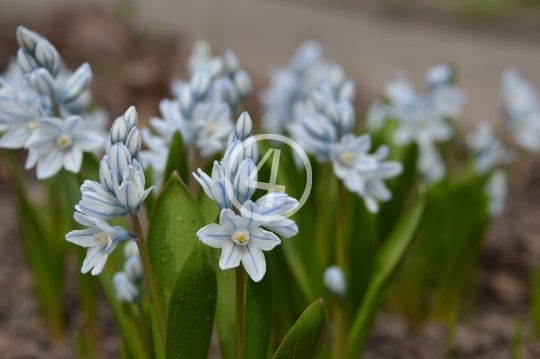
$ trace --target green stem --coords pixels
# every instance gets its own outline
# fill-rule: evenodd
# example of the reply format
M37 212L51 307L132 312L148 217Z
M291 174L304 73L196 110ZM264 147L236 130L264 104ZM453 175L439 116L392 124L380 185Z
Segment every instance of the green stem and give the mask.
M236 269L236 335L235 350L237 359L242 359L243 350L244 322L244 279L243 266L240 264Z
M347 323L346 318L345 302L339 298L334 298L333 303L333 333L332 356L335 359L340 359L345 357L346 337L347 337L346 328ZM336 264L342 271L346 273L346 250L344 221L345 215L344 186L341 182L338 185L338 205L336 225Z
M131 216L135 232L138 238L137 243L143 265L144 268L152 302L155 310L162 342L165 347L166 341L166 323L162 303L159 298L159 296L155 278L151 264L149 255L146 243L140 222L138 215L132 213Z

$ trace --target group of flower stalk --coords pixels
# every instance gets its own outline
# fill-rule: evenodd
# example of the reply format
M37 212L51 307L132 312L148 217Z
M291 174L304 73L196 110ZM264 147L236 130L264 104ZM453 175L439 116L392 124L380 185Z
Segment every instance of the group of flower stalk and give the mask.
M51 178L63 168L74 173L80 173L84 152L96 152L105 143L105 153L99 165L99 182L85 180L80 186L82 197L75 209L74 220L85 228L72 231L65 236L67 240L88 249L80 271L97 275L103 270L108 257L121 242L133 239L125 247L126 260L123 271L113 276L114 287L119 301L132 302L137 300L144 267L147 277L151 276L143 247L140 254L136 243L145 246L138 215L145 199L155 187L145 188L144 168L151 168L157 188L167 179L163 178L173 135L178 131L191 154L200 160L224 152L208 174L199 169L192 174L205 193L220 208L219 223L208 224L193 235L208 246L222 249L219 266L223 270L242 266L253 281L260 282L266 273L265 252L282 243L278 237L291 238L299 232L296 223L287 217L298 207L298 201L283 192L270 192L254 201L259 168L259 146L254 135L252 120L246 111L241 113L235 125L233 120L252 91L252 82L233 51L227 49L222 56L213 57L208 43L198 40L188 62L189 81L174 80L170 87L175 99L163 99L159 104L160 118L150 118L150 127L138 129L138 114L133 106L114 121L107 136L100 127L108 118L103 112L87 113L91 103L90 83L92 79L91 66L85 63L72 73L67 69L54 46L38 34L20 26L17 30L18 56L0 82L0 148L29 149L25 169L36 167L38 179ZM331 163L334 174L349 191L361 197L370 213L378 213L380 202L390 201L392 194L384 182L403 172L402 163L387 160L391 149L384 144L371 153L371 138L369 134L355 136L356 116L353 104L355 85L340 65L323 59L320 45L311 40L301 45L287 67L271 72L270 87L260 95L264 111L262 126L269 133L287 134L318 162ZM426 186L444 179L447 169L436 143L448 141L454 133L450 120L459 116L466 97L455 83L455 71L448 65L437 65L426 73L426 93L417 93L403 72L398 72L395 79L386 85L383 98L372 105L367 114L367 128L374 132L381 130L387 121L396 121L397 127L392 139L394 146L404 146L415 143L418 149L417 169ZM534 87L519 76L515 70L508 70L503 76L501 96L510 131L519 145L526 150L540 152L540 107ZM514 155L494 133L489 121L485 121L465 140L473 156L472 169L480 176L493 172L485 189L490 199L489 212L494 215L502 213L507 192L506 174L501 167L513 161ZM330 292L344 300L346 291L344 275L339 266L331 266L326 270L323 280ZM136 233L131 235L125 228L110 225L108 221L130 214Z

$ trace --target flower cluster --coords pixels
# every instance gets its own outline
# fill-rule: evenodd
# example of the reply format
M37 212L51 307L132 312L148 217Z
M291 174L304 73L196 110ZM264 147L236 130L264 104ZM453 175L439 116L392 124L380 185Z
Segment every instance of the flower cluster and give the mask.
M194 145L202 157L208 157L223 149L227 138L234 126L232 119L232 115L237 108L250 94L252 90L251 78L241 66L236 54L230 50L226 50L221 57L212 58L209 46L205 41L199 41L195 45L188 63L191 80L187 82L176 80L171 84L171 89L176 99L163 99L159 105L162 118L150 118L150 125L157 135L153 135L149 128L144 128L141 133L148 150L141 152L145 164L152 167L155 176L154 183L161 183L171 139L175 132L179 130L186 145Z
M145 189L145 178L143 170L139 163L138 158L141 142L140 134L136 126L138 122L138 115L133 105L120 117L116 119L111 128L107 143L107 151L100 163L99 172L99 182L86 180L81 187L82 199L75 208L79 213L75 213L76 218L82 216L105 225L108 220L129 214L136 215L141 207L142 203L153 188ZM83 273L93 267L92 275L100 273L108 256L120 241L125 240L130 236L123 236L114 241L104 242L101 237L92 243L86 242L89 248L83 269ZM68 234L65 238L69 239L75 231ZM88 224L78 221L84 225Z
M103 137L96 125L102 125L108 116L102 111L92 115L85 113L91 102L90 83L92 79L92 73L89 64L85 63L72 73L64 65L55 47L46 39L38 34L21 26L17 30L17 39L19 46L16 62L12 62L7 74L0 78L0 131L5 132L0 140L0 147L13 149L28 148L29 154L26 165L27 170L37 165L37 178L43 179L53 176L63 167L67 170L76 173L80 170L83 151L93 151L103 143Z
M519 146L528 151L535 152L540 152L540 104L538 101L538 96L533 84L523 79L516 70L511 68L506 70L502 75L501 88L501 96L503 107L506 117L507 126Z
M453 83L455 77L452 68L446 65L437 65L427 71L425 80L428 92L424 94L417 93L404 73L397 71L395 79L386 85L384 93L386 98L382 101L376 101L370 108L368 112L368 127L372 130L379 130L387 119L392 118L397 120L399 126L394 134L394 143L401 146L416 143L419 149L419 158L417 167L425 182L429 183L440 180L444 175L446 171L445 165L435 146L437 142L445 141L453 137L453 130L448 120L458 116L465 101L464 94Z
M332 162L335 175L343 181L345 186L352 192L356 193L363 198L369 211L377 212L379 208L378 201L388 201L391 197L391 193L385 185L384 180L394 177L402 172L402 165L397 162L385 161L389 153L388 147L382 146L372 154L367 153L371 150L371 139L370 135L355 136L352 132L355 125L355 113L351 101L354 95L354 87L350 87L351 80L346 79L343 69L339 66L333 66L329 71L328 79L322 82L319 87L313 90L306 101L295 104L295 119L287 127L292 138L298 143L309 153L313 154L321 162Z
M270 87L261 93L260 99L263 106L263 126L266 131L270 133L283 133L289 123L293 122L295 118L294 109L297 103L305 100L312 90L320 87L321 83L328 79L330 75L330 70L336 66L331 63L322 59L322 47L316 42L310 40L301 44L290 61L287 67L280 69L274 69L270 74ZM341 94L335 94L341 97L350 97L354 96L354 82L348 79L343 85L343 89Z
M215 161L211 176L198 169L197 173L193 173L194 177L201 185L205 193L218 204L221 210L219 224L214 223L201 228L197 233L198 238L204 243L215 248L222 248L222 254L219 263L221 269L227 269L237 267L241 262L252 279L257 282L262 279L266 271L266 262L263 252L272 249L281 242L274 232L286 238L292 237L298 233L298 228L295 222L286 217L286 213L295 208L299 204L296 200L281 192L272 192L260 198L254 202L250 200L256 189L255 185L258 169L256 165L259 157L259 151L257 143L252 135L253 128L250 116L245 111L240 117L234 129L230 135L226 152L221 162ZM239 211L240 215L235 214L234 207Z
M124 265L123 271L116 273L113 278L113 287L118 301L128 303L133 303L139 298L139 291L137 287L142 281L144 271L138 248L135 242L131 241L124 246L124 254L126 258Z
M494 136L492 126L490 122L485 119L478 124L477 130L473 133L468 135L466 139L467 145L472 152L475 158L474 163L475 170L480 174L484 174L498 166L510 163L513 159L513 152L505 148L504 144L501 140Z

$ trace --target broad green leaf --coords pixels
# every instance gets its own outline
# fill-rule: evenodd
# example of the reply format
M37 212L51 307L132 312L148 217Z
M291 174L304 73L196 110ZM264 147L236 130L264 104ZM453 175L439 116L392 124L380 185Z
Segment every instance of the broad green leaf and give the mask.
M318 299L311 305L307 308L289 332L279 347L273 358L276 359L309 359L315 357L324 341L326 335L327 325L327 313L326 308L322 299Z
M236 336L235 332L236 304L235 286L236 282L234 269L225 270L217 269L216 273L218 284L218 296L216 314L216 319L221 357L223 359L235 359L235 342ZM221 253L221 249L212 249L215 268L219 268L218 264Z
M164 308L168 308L168 301L177 276L190 253L193 246L197 241L196 232L205 225L204 219L196 202L189 191L179 178L178 174L174 173L169 181L164 187L153 209L148 231L148 249L159 292Z
M212 335L217 299L217 280L212 261L202 242L198 242L182 268L174 285L170 300L167 326L166 357L170 359L207 359Z
M424 199L420 196L402 217L389 237L385 242L376 259L374 273L363 302L358 313L354 319L347 341L347 348L346 352L348 358L358 358L368 336L373 321L389 283L399 264L406 254L414 238L415 233L421 218L424 206Z
M178 130L173 136L170 147L166 165L163 177L163 185L165 185L169 180L174 171L177 171L181 178L183 182L187 184L189 179L188 176L188 161L184 142L182 136Z
M267 354L271 336L272 326L274 295L274 277L272 263L269 255L265 253L267 270L265 275L261 281L257 283L250 279L248 281L246 291L245 314L243 359L259 358L265 358Z

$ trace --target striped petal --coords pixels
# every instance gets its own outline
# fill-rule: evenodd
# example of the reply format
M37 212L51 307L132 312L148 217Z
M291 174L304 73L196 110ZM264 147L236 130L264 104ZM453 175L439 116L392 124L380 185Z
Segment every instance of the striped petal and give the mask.
M42 159L38 160L37 169L37 178L41 180L41 179L45 179L51 177L61 170L63 162L63 157L62 152L59 148L54 148Z
M276 246L280 244L281 242L277 236L273 233L262 229L257 227L250 230L250 242L248 243L253 243L257 248L261 250L268 251L272 249Z
M79 173L82 163L82 150L77 149L72 146L70 149L63 151L63 165L65 169L71 172L75 173Z
M214 248L222 248L226 242L231 240L231 231L227 228L218 224L210 224L200 229L197 233L197 237L205 244Z
M222 270L238 267L242 258L242 254L245 250L245 246L238 245L231 241L226 241L222 247L222 251L219 262L219 265Z
M264 227L280 235L285 238L289 238L294 236L299 232L298 227L295 222L287 218L285 218L280 220L271 222L263 225Z
M255 244L250 241L243 249L242 258L242 263L246 271L254 282L259 282L263 277L266 271L266 264L264 254Z
M81 230L74 230L70 232L65 236L66 240L73 243L83 247L91 247L96 246L96 242L95 235L102 232L99 228L88 228Z

